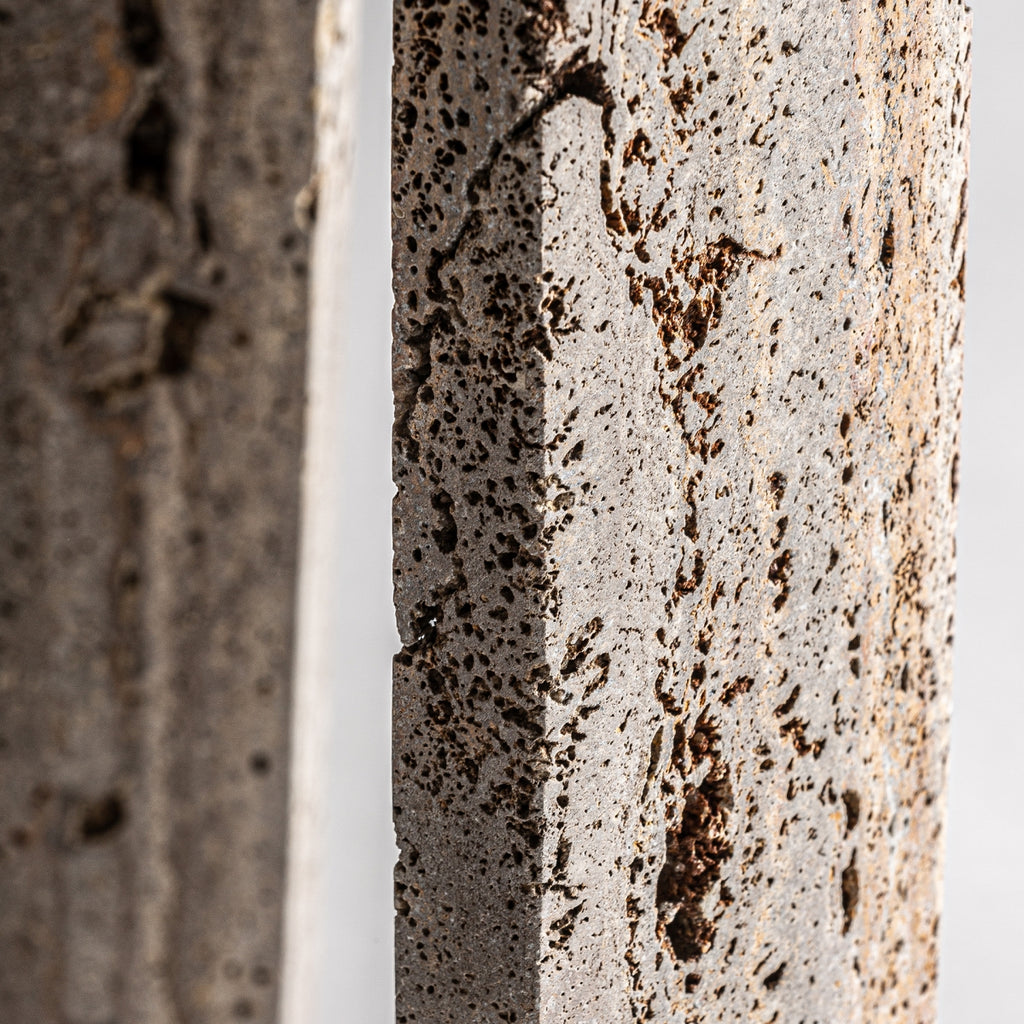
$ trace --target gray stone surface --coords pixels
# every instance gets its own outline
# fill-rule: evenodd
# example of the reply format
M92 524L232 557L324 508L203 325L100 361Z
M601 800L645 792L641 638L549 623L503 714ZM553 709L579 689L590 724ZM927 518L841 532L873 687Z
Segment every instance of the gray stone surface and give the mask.
M307 241L294 207L312 168L313 4L263 0L245 7L207 0L63 0L0 5L0 332L0 777L0 1018L12 1024L177 1024L277 1018L299 486L307 320Z
M969 17L959 0L703 3L603 0L402 1L397 4L394 126L396 602L403 647L395 662L395 820L401 854L396 876L398 1022L933 1021L949 686L965 221Z

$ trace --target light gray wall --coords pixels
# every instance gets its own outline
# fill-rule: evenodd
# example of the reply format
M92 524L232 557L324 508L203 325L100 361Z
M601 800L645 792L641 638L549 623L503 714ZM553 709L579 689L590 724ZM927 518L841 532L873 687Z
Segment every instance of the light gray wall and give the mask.
M1024 35L1024 6L1016 0L978 0L974 5L972 124L964 416L958 544L958 612L945 904L943 913L940 1000L944 1024L1019 1024L1024 1018L1018 984L1024 953L1024 819L1020 809L1024 736L1024 661L1016 645L1024 628L1024 511L1024 330L1020 306L1024 282L1024 207L1021 200L1022 118L1021 39Z
M346 326L339 336L344 345L344 391L337 397L342 406L342 434L336 447L342 475L338 530L341 575L335 615L335 691L331 712L324 906L326 929L319 1016L313 1024L389 1024L393 1021L392 868L396 852L391 825L390 764L390 659L400 646L394 623L391 583L391 499L390 436L392 416L390 381L390 1L362 0L362 38L356 49L361 63L355 151L354 200L350 214Z
M1024 672L1015 641L1022 622L1024 575L1024 450L1020 424L1024 416L1024 333L1019 296L1024 290L1024 207L1020 195L1022 140L1020 39L1024 38L1024 6L1017 0L976 0L975 9L973 124L964 445L961 469L957 675L941 975L943 1024L1019 1024L1023 1019L1016 982L1024 953L1024 815L1018 807L1024 737ZM390 12L387 0L364 0L362 68L350 265L344 412L345 429L337 450L346 483L339 522L343 566L336 614L337 694L334 705L325 915L328 921L327 958L322 974L320 1024L389 1024L392 1019L389 749L390 655L399 647L391 610L390 570L389 209L388 161Z

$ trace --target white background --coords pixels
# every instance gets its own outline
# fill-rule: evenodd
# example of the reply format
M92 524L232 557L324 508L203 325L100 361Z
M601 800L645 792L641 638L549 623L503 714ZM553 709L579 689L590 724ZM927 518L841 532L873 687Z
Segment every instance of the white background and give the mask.
M961 474L955 716L947 843L947 880L942 922L941 1013L942 1024L1023 1024L1024 1013L1016 977L1024 964L1024 815L1020 764L1024 743L1024 674L1021 647L1024 576L1021 502L1024 497L1024 335L1021 305L1024 270L1022 63L1024 4L1018 0L976 0L975 15L965 409ZM336 522L343 563L337 598L327 863L323 909L327 932L317 1024L392 1024L391 869L394 852L390 822L389 761L390 656L399 647L391 609L390 558L389 193L390 6L386 0L364 0L361 50L362 65L347 316L337 336L347 355L342 405L345 427L337 448L346 486Z

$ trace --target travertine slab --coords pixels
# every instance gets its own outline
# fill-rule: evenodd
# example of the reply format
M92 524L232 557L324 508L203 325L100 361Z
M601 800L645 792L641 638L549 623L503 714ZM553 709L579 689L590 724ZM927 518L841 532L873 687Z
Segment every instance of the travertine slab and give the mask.
M0 10L0 324L0 778L0 1018L7 1024L208 1024L277 1018L307 313L307 238L294 209L313 166L314 4L264 0L242 6L216 0L54 0L3 4Z
M402 853L396 876L399 1022L837 1022L933 1020L950 664L954 515L964 269L969 18L960 0L671 1L667 0L397 0L394 120L396 601L403 644L395 670L395 820Z

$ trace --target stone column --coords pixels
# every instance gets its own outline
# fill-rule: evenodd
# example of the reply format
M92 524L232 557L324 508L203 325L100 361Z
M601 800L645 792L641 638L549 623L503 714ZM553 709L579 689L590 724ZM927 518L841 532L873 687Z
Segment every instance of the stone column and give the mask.
M278 1000L301 451L307 328L308 225L312 217L314 3L264 0L241 6L217 0L56 0L0 6L0 206L0 325L0 592L0 1016L13 1024L194 1024L275 1020Z
M396 4L394 155L396 602L403 647L395 662L395 818L401 852L396 878L399 1023L933 1021L949 694L954 520L964 272L969 17L961 0L816 0L683 3L679 0L405 0Z

